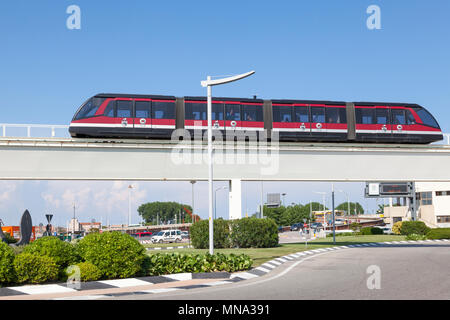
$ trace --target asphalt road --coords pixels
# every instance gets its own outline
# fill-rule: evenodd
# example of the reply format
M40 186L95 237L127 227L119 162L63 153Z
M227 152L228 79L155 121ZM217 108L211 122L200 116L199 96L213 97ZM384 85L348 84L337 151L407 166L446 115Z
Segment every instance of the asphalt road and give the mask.
M129 299L212 300L273 300L284 299L288 300L307 299L319 300L324 299L349 299L353 300L380 299L394 300L403 299L450 299L450 244L410 244L390 246L354 248L323 253L300 260L286 263L264 276L236 283L209 288L192 289L185 292L180 291L168 293L123 296L119 299Z

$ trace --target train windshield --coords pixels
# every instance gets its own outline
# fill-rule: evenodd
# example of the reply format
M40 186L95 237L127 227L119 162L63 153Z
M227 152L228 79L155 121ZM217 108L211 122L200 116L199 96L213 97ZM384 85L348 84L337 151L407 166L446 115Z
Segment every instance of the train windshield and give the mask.
M98 109L105 100L105 98L96 98L94 97L89 100L81 107L79 111L75 117L75 120L79 120L84 118L88 118L94 116Z
M436 128L440 128L438 124L434 118L429 112L424 109L419 109L421 110L417 110L416 112L419 116L423 122L424 125L430 126Z

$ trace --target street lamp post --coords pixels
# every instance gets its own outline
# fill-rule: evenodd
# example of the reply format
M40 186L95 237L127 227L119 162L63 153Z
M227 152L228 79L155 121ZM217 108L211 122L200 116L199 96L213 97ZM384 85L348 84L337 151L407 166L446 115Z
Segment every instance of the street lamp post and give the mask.
M208 165L209 169L208 180L208 197L209 203L208 207L209 211L209 252L211 255L214 253L213 230L213 204L212 200L213 194L213 164L212 157L213 159L212 136L212 86L224 84L239 80L250 76L256 72L251 70L251 72L221 79L212 80L211 76L207 76L207 80L201 81L201 85L207 88L207 104L208 144Z
M131 191L133 187L134 186L130 185L128 186L129 192L129 200L128 217L128 226L132 225L131 224Z
M333 227L333 243L336 244L335 237L335 207L334 198L334 183L332 183L332 211Z
M194 218L194 211L195 213L194 208L194 185L196 182L195 180L191 180L190 182L192 185L192 222L195 222L193 216Z
M313 193L320 194L321 194L323 199L323 208L324 224L324 230L325 232L326 225L326 221L325 206L325 200L326 192L315 192Z
M347 198L347 214L349 217L351 213L350 212L349 196L350 195L346 192L342 190L338 190L336 191L341 192L345 194ZM348 219L347 217L347 221L348 223Z
M224 190L228 188L225 186L221 187L215 189L214 198L214 221L216 218L216 203L217 191L221 190L222 189Z

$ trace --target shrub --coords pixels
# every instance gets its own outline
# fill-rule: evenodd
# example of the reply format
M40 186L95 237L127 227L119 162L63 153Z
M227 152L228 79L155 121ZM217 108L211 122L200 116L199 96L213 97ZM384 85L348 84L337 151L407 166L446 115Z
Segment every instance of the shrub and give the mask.
M0 242L0 282L1 284L13 282L14 280L14 268L13 264L15 255L13 249L7 244L3 242Z
M424 240L428 238L424 235L414 234L410 234L405 237L406 240L413 240L415 241L420 240Z
M393 233L397 235L401 235L401 227L403 222L401 221L397 221L399 222L394 223L392 229Z
M61 270L62 270L69 265L76 263L78 259L74 246L69 243L63 241L56 237L52 236L47 236L39 239L35 241L24 247L23 252L26 253L34 254L51 257L56 263Z
M100 279L102 275L102 273L98 267L89 262L82 262L75 265L75 266L79 268L79 271L80 281L94 281ZM74 271L70 269L70 265L66 270L66 273L69 277ZM70 270L71 272L68 271Z
M363 227L360 232L361 232L362 235L379 235L384 233L382 229L374 227Z
M403 221L400 229L400 233L403 235L417 234L420 235L426 235L431 229L426 226L424 222L420 221Z
M209 220L200 220L192 225L190 229L190 234L192 245L197 249L205 249L209 247ZM230 222L220 218L215 220L213 224L214 234L214 248L228 248L231 246L230 231Z
M250 269L253 262L249 256L244 254L239 255L229 254L231 255L226 255L219 253L212 255L208 254L194 254L172 253L157 253L149 255L149 263L147 266L146 275L152 275L150 276L178 273L188 273L211 272L223 271L232 272Z
M233 246L241 248L248 248L252 247L259 248L263 248L274 247L278 245L278 228L274 220L269 218L264 219L260 219L253 217L249 218L243 218L232 222L232 228L231 237Z
M53 258L44 255L42 256L35 253L29 253L23 252L15 257L13 264L16 276L17 282L22 283L26 282L34 284L57 280L58 279L59 269L57 264Z
M4 233L5 238L5 242L8 244L13 244L18 242L18 240L17 240L11 236L7 231L6 233Z
M350 224L349 227L352 231L356 232L360 232L361 226L361 224L356 222L354 222Z
M436 229L431 229L426 235L427 238L430 239L450 239L450 228L434 228Z
M88 235L81 240L77 245L77 250L79 254L84 261L89 262L96 266L102 272L102 276L109 279L114 278L125 278L133 276L140 272L145 256L145 248L135 239L129 235L116 231L112 232L94 233Z

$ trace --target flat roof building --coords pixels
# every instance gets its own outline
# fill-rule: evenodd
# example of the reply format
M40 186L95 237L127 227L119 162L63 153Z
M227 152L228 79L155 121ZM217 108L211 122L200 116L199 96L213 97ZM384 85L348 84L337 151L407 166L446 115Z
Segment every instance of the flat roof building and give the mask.
M446 228L450 227L450 182L416 182L415 185L417 212L417 220L422 221L428 226L432 228ZM391 224L400 221L406 221L411 220L411 211L406 202L401 206L392 206L384 208L385 222Z

